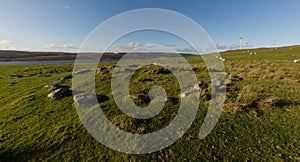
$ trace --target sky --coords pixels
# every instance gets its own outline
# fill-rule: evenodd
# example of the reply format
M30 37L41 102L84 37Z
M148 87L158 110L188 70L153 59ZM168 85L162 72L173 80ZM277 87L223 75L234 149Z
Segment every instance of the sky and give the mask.
M115 15L131 10L145 8L160 8L175 11L188 17L197 23L204 29L220 50L234 49L239 48L239 38L242 33L243 37L243 44L244 48L283 46L300 44L300 0L204 0L191 0L187 1L181 0L98 0L91 1L75 0L53 0L49 1L41 0L0 0L0 50L54 51L58 51L77 52L80 48L89 34L99 25ZM119 39L111 46L111 50L122 51L129 47L134 47L142 45L159 44L183 51L189 48L187 43L173 35L159 31L141 31L129 34ZM115 33L113 27L107 34Z

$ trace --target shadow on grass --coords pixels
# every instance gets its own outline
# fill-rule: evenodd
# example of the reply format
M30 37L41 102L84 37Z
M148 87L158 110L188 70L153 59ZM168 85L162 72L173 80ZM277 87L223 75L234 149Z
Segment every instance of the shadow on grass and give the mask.
M282 108L286 106L297 106L295 105L299 106L300 105L300 101L296 101L286 100L278 100L275 104L276 107Z
M100 94L96 94L96 97L98 101L98 103L101 103L110 100L108 99L110 98L105 95ZM68 97L81 94L85 92L81 91L67 90L69 91L65 93L64 97Z
M252 101L252 102L246 105L241 106L241 109L246 112L249 113L250 111L254 111L259 115L263 115L264 113L264 111L260 108L263 107L270 107L270 106L276 109L277 108L283 108L287 106L299 106L300 104L300 102L299 101L283 100L273 100L275 101L265 103L261 101L260 102L256 101Z
M37 149L39 150L33 149L25 149L25 147L22 151L18 151L18 152L11 150L6 151L0 154L0 161L29 161L33 160L34 161L39 160L37 161L43 160L38 156L43 152L47 150L41 149Z
M21 146L17 148L10 148L6 150L1 150L0 153L0 161L7 162L14 161L12 162L19 161L48 161L47 158L53 159L54 158L59 158L57 157L50 157L54 154L56 154L56 152L61 150L62 148L66 147L69 142L73 142L71 136L68 136L66 139L61 142L56 142L52 141L52 143L44 144L46 143L40 143L42 144L37 143L36 145L31 145ZM49 140L51 140L50 137Z
M99 103L101 103L109 100L109 97L108 97L104 95L96 94L97 99Z

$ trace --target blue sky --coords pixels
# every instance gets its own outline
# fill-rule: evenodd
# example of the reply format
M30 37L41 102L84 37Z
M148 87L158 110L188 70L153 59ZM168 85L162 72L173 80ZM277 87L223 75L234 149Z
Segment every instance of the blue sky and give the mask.
M160 8L172 10L180 13L189 17L202 26L221 50L228 49L237 48L239 41L239 35L243 33L244 43L247 43L248 48L259 47L283 46L288 45L300 44L300 0L225 0L192 0L188 1L178 0L165 0L161 1L151 0L97 0L93 1L73 0L53 0L49 1L41 0L0 0L0 49L8 49L44 51L77 51L90 32L106 20L111 17L126 11L143 8ZM122 49L129 45L156 43L175 46L184 48L187 45L173 36L168 36L164 32L138 32L127 36L114 43Z

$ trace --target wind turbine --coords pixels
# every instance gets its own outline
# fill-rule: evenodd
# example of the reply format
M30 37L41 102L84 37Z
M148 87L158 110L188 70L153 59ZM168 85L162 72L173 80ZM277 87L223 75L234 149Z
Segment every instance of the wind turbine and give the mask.
M243 43L243 37L241 33L240 35L240 51L242 49Z

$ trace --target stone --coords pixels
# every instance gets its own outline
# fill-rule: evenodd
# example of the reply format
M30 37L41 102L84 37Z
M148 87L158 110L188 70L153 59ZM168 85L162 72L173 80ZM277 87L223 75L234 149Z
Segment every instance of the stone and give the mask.
M19 74L12 74L11 77L21 78L25 77L23 75Z
M136 64L132 64L128 65L128 67L138 67L140 65Z
M74 76L70 75L68 75L63 77L59 80L64 80L64 81L72 78Z
M97 67L98 72L99 71L103 70L107 70L108 68L104 66L102 67Z
M48 97L54 99L59 99L64 97L67 96L68 92L69 92L69 88L63 87L58 89L57 89L48 94Z
M216 87L220 87L224 85L224 81L222 80L217 79L213 81L213 86Z
M178 104L179 103L179 99L175 97L168 97L167 101L172 102L174 104Z
M131 98L135 100L139 99L138 98L138 96L136 95L130 95L130 99Z
M75 75L79 74L83 74L91 71L90 69L82 69L78 70L72 73Z
M130 99L131 98L134 100L138 100L140 102L144 103L148 103L152 100L149 98L149 96L143 94L139 94L137 95L130 95Z
M108 69L111 69L112 67L112 69L116 67L116 65L112 65L108 66Z
M105 67L98 67L97 69L97 73L100 74L104 74L109 72L108 68L104 66Z
M87 106L90 106L95 104L99 102L94 103L93 101L95 101L94 96L95 98L95 95L90 93L82 93L80 94L75 95L74 94L73 99L76 104Z
M260 104L265 105L271 106L275 106L278 101L276 100L278 99L272 96L271 97L267 97L267 98L261 100L260 103Z
M244 79L238 76L231 76L227 79L227 83L237 82L238 81L242 80Z
M180 94L181 99L182 98L186 97L192 93L190 92L184 92Z
M56 90L60 88L62 86L58 85L64 81L58 80L56 81L55 81L46 85L45 87L48 88L53 91L54 90Z
M200 82L194 85L194 88L195 90L206 89L208 88L208 84L202 81L200 81Z
M150 99L148 95L140 94L137 96L139 101L145 103L151 102L150 101Z
M172 72L167 69L162 67L155 67L149 71L152 73L157 74L169 74Z

